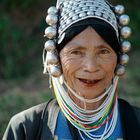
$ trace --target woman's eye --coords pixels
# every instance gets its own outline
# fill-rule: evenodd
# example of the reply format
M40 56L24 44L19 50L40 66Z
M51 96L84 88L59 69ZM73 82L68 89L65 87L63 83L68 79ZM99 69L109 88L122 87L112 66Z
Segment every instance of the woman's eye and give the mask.
M71 54L80 55L82 54L82 52L77 50L75 50L71 52Z
M101 49L100 52L100 54L110 54L110 50L106 49Z

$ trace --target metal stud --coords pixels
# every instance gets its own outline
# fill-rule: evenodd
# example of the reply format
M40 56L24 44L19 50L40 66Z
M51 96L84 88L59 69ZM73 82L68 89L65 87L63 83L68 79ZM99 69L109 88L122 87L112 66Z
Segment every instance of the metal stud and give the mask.
M116 6L115 7L115 12L120 15L124 13L125 9L123 5L118 5Z
M116 74L119 76L121 76L125 74L125 66L121 65L118 65L116 69Z
M85 17L87 15L85 14L87 13L83 12L79 14L79 17Z
M74 14L74 12L70 12L69 15L71 18Z
M125 53L130 51L131 47L131 43L128 41L123 41L121 45L122 47L122 52L124 52Z
M97 12L96 10L95 15L100 17L101 15L101 14L98 10Z
M54 51L56 49L55 42L53 40L49 40L45 42L45 49L48 51Z
M63 3L64 7L67 7L69 3L67 2L69 1L67 1Z
M126 39L127 38L131 35L131 28L127 26L126 26L121 29L121 33L122 37Z
M46 36L50 39L52 39L56 37L56 32L57 34L56 29L55 27L50 27L49 25L49 27L45 29L45 36Z
M86 6L89 6L93 5L92 2L86 2Z
M82 11L88 11L88 7L86 6L82 8Z
M62 18L65 20L68 18L66 15Z
M77 6L81 7L85 7L85 4L83 3L81 3Z
M58 55L53 52L47 52L47 63L53 65L53 64L57 64L59 62L58 57Z
M106 20L108 17L108 15L104 13L103 16Z
M65 7L62 9L62 13L66 13L67 9L67 7Z
M71 23L73 21L70 19L68 19L66 23L67 25Z
M48 14L57 14L58 11L56 7L54 6L50 7L48 10Z
M46 22L49 24L47 25L55 25L57 23L58 19L57 15L51 14L52 15L48 15L46 18Z
M74 21L78 19L79 17L76 15L72 17L72 21L73 19Z
M61 72L60 66L55 65L51 65L50 68L50 74L55 77L57 77L61 76L62 73Z
M121 15L119 19L120 24L124 26L129 24L130 20L129 16L127 15Z
M129 56L126 54L124 54L120 56L120 64L125 65L127 64L129 60Z
M75 13L77 13L81 12L81 9L79 8L78 7L75 11Z
M93 11L89 11L88 10L87 15L90 16L94 15L94 12Z

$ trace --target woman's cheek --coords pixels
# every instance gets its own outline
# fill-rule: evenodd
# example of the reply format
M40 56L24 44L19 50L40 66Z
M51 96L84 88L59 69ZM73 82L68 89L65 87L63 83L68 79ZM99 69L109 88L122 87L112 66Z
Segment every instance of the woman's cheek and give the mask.
M70 86L72 86L74 81L75 74L79 66L79 63L73 58L69 57L65 56L67 57L63 56L63 59L61 59L62 68L65 80L67 81Z

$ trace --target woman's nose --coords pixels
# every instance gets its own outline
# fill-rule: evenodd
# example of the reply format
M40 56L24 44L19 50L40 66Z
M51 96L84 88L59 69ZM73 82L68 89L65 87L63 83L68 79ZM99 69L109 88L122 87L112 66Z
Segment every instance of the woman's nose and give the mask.
M90 73L99 71L99 65L97 60L95 56L88 56L84 59L83 64L83 70L87 72L91 72Z

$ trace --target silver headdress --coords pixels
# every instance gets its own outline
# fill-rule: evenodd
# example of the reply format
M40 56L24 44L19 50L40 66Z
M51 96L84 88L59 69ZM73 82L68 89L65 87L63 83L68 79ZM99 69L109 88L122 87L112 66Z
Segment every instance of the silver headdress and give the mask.
M61 66L60 66L58 54L56 48L56 44L60 44L63 40L65 36L65 31L72 25L76 23L85 19L91 18L95 18L100 19L106 22L111 26L112 26L115 31L118 40L121 40L120 47L121 45L120 60L120 61L116 68L116 74L120 76L124 74L125 72L125 67L129 60L129 56L126 54L131 48L131 44L130 42L125 40L126 39L130 36L131 32L131 28L127 26L129 23L130 19L128 15L124 14L125 9L123 5L112 6L108 1L104 0L58 0L56 6L57 7L50 7L48 10L48 14L46 18L46 22L50 26L46 28L44 37L45 36L49 39L45 44L43 55L44 73L50 72L48 73L57 78L61 75Z

